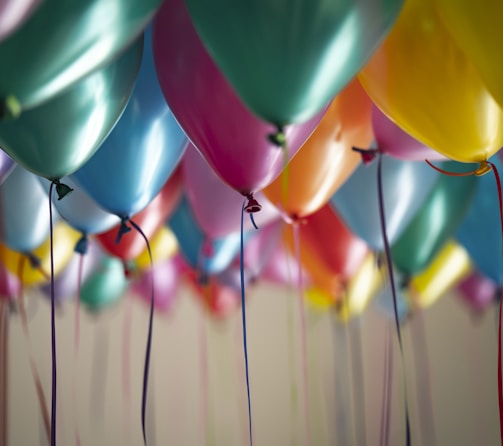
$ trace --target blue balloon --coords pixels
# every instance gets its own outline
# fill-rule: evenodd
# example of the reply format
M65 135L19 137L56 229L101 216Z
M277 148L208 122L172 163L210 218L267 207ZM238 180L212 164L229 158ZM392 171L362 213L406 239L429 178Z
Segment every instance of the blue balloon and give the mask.
M177 238L181 252L188 264L193 268L204 274L216 274L223 271L228 267L239 252L240 248L240 233L232 233L222 238L216 239L211 239L204 234L196 222L196 221L186 197L183 197L176 210L170 218L168 224ZM250 233L244 233L245 241L248 237Z
M432 189L439 174L424 162L399 160L383 155L382 164L382 175L383 193L387 233L390 244L396 241L420 208ZM330 200L331 204L354 234L366 241L371 248L381 252L384 248L381 229L379 209L377 176L378 162L374 161L371 165L361 164L345 183Z
M474 263L481 272L498 284L502 284L502 271L503 265L501 252L502 244L498 197L495 180L491 172L487 174L477 178L477 185L474 199L467 215L456 233L457 240L466 249ZM503 175L502 164L496 155L491 160L496 166L499 172Z
M76 181L98 204L108 211L123 218L130 217L145 208L158 193L178 164L189 141L175 120L166 103L158 82L154 66L151 45L151 36L150 31L146 33L144 53L137 82L126 110L113 130L95 154L83 167L73 174Z

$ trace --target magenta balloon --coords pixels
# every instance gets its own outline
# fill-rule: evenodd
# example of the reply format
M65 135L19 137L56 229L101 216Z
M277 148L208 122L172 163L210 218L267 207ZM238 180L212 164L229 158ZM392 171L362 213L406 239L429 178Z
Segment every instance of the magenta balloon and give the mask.
M244 195L263 189L277 177L283 168L283 151L269 142L267 136L276 129L253 115L243 104L209 56L201 42L191 22L186 9L184 0L171 0L163 3L153 22L153 44L154 60L160 84L170 109L189 138L206 159L218 176L231 187ZM315 128L323 115L324 111L305 123L285 128L288 144L288 158L295 154Z
M0 0L0 42L11 33L28 18L35 9L41 2L41 0Z
M205 234L213 238L224 237L240 230L241 212L243 197L223 182L215 173L194 146L190 144L187 149L182 160L182 171L187 194L190 204L197 222ZM259 228L281 217L278 211L260 192L254 197L262 206L262 210L254 215L255 221ZM244 230L250 230L254 228L247 215L244 221Z
M479 272L475 271L462 281L457 287L461 297L466 304L472 309L476 311L481 311L485 309L494 302L497 296L498 288L497 284L489 278Z
M372 121L373 131L378 149L382 152L399 159L415 161L434 160L445 160L446 158L437 152L423 144L405 132L392 121L383 113L381 112L377 106L373 105L372 112Z
M20 281L15 275L11 274L3 264L0 264L0 299L6 298L9 299L15 299L19 295L21 288Z

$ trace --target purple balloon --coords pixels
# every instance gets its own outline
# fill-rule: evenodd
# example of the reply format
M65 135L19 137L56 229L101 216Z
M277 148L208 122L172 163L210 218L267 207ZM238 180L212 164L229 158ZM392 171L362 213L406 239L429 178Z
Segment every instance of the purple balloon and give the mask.
M35 9L41 2L41 0L0 0L0 42L16 29L19 26L32 14Z
M463 301L475 311L480 311L484 310L495 301L498 290L497 284L489 278L483 275L482 273L475 271L458 284L457 288Z
M0 150L0 185L3 183L15 167L15 163L13 159L9 156L2 150Z
M18 297L21 289L21 285L19 279L14 275L10 273L4 265L0 264L0 299L6 298L9 299L14 299Z

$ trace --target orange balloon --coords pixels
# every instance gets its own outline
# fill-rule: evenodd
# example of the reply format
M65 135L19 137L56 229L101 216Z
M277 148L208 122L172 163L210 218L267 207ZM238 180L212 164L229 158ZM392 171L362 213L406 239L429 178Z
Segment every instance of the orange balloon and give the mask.
M266 196L276 207L293 220L312 214L323 206L356 168L360 161L360 155L352 150L352 146L367 148L373 138L371 120L371 101L357 79L353 79L332 102L317 128L291 161L281 175L263 191Z

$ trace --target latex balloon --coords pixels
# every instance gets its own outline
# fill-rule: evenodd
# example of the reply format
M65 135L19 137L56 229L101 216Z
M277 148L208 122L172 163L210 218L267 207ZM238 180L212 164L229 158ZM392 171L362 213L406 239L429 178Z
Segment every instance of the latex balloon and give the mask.
M10 157L2 150L0 150L0 185L3 183L10 174L14 168L15 164L11 157Z
M382 181L387 235L391 245L398 239L425 201L435 184L439 174L424 162L403 161L384 156L382 160ZM365 241L373 250L380 251L384 249L380 219L378 192L378 163L374 162L369 165L361 165L331 199L330 203L337 211L351 231Z
M473 271L459 282L456 288L459 293L461 299L473 310L478 311L482 311L488 308L492 303L496 301L498 290L497 284L489 278L477 271Z
M197 222L205 234L214 238L223 237L229 234L240 230L241 210L243 203L243 197L234 191L217 176L202 156L193 146L190 144L182 160L182 168L187 196ZM257 226L261 227L278 218L279 214L275 207L259 192L255 197L262 207L261 211L254 217ZM248 217L244 220L245 230L251 230L254 226Z
M128 283L121 260L110 257L105 257L100 263L99 269L85 281L80 291L80 302L91 311L99 311L117 302L127 289Z
M437 0L436 5L440 15L451 34L476 67L491 94L498 103L503 107L503 63L500 56L501 50L499 43L503 38L503 33L500 26L500 20L503 15L503 5L499 2L495 2L488 0L475 4L467 0Z
M408 134L404 131L392 121L374 105L372 107L372 125L373 131L379 152L386 154L398 159L415 161L434 160L445 160L445 157L436 152Z
M421 273L413 278L410 285L414 291L412 295L415 304L423 308L430 306L446 293L471 272L471 264L469 256L465 249L454 242L450 241L444 246L440 252L427 268Z
M429 147L454 160L469 162L486 160L503 145L503 111L492 97L469 58L458 46L447 29L439 14L436 0L411 0L406 2L400 16L388 37L360 74L360 79L372 99L381 110L408 133Z
M199 0L188 0L187 5L196 27L211 54L226 76L247 105L261 118L278 125L307 120L317 112L357 74L392 26L398 14L403 2L399 0L387 0L376 3L368 0L334 2L319 0L303 0L293 5L287 0L276 1L273 8L268 0L255 1L252 9L246 0L217 0L209 4Z
M20 26L30 15L41 2L41 0L0 0L0 42Z
M153 262L155 264L167 261L173 258L178 251L178 243L174 234L168 227L164 226L159 228L150 241L150 245ZM151 268L150 259L148 249L144 249L138 257L134 261L135 268L141 271L147 270Z
M166 183L158 194L145 209L134 215L132 219L141 229L149 240L153 237L156 232L162 227L169 216L175 209L179 201L182 189L181 173L178 169ZM145 240L141 234L133 228L122 236L119 243L116 242L121 224L104 233L97 235L96 239L105 250L111 254L124 260L133 260L139 256L146 248Z
M316 129L289 164L282 175L264 190L266 197L292 220L304 217L314 212L326 204L335 191L344 183L358 165L361 158L359 154L353 151L352 147L367 147L372 141L372 135L370 115L371 109L371 102L358 81L354 79L333 101Z
M451 238L463 220L469 209L474 196L478 177L474 176L456 177L440 175L431 192L424 202L422 206L398 239L391 247L391 253L394 264L403 274L411 276L420 273L435 258L449 238ZM467 167L461 164L450 162L442 165L447 171L456 172L466 171Z
M93 199L105 209L121 217L130 217L145 208L159 192L176 167L187 145L186 137L176 122L163 97L158 84L153 62L149 34L137 82L128 105L117 125L97 152L86 165L74 174L75 179Z
M53 203L61 217L66 221L75 229L85 234L94 234L104 232L110 229L120 223L119 217L106 211L102 208L70 177L66 177L63 182L73 189L72 194L60 200L55 193L52 198ZM49 194L51 182L45 179L39 179L47 194Z
M21 286L19 279L13 274L0 262L0 299L14 299L18 297L20 292Z
M21 110L37 106L59 93L96 69L108 63L125 49L143 30L160 4L160 0L148 0L140 2L133 0L74 0L70 5L64 0L45 0L18 31L0 43L0 59L4 67L8 66L10 70L3 70L0 79L0 99L2 114L7 116L16 116ZM102 93L107 89L97 85L91 90L104 102L108 100ZM113 81L120 84L120 70ZM15 0L16 8L27 1ZM60 115L55 121L63 126ZM97 113L102 120L103 114ZM92 126L84 130L89 132ZM90 96L90 90L85 96Z
M84 78L69 89L64 91L47 102L25 113L16 120L0 121L0 146L19 164L38 175L50 179L58 179L73 172L83 165L97 149L118 120L126 105L135 81L142 53L143 39L139 39L123 54L117 60ZM3 47L0 43L0 61Z
M2 219L2 229L0 233L0 239L11 249L21 252L29 252L41 245L48 237L50 224L49 201L37 177L20 166L18 165L4 183L0 187L0 207Z
M54 226L53 239L54 243L53 247L54 265L55 278L69 262L72 257L75 244L80 237L80 234L72 229L66 223L60 222ZM40 267L45 273L44 275L39 269L30 267L29 262L26 260L23 274L23 284L27 286L39 285L48 281L48 275L51 270L50 257L51 259L50 244L49 238L31 253L40 263ZM17 276L21 259L25 254L14 251L3 244L0 244L0 260L11 273Z
M284 152L267 140L267 135L274 131L274 127L265 123L253 115L243 104L204 48L192 24L187 12L184 0L173 0L163 3L153 23L153 45L155 65L164 95L177 120L197 149L201 152L217 175L232 188L243 194L255 192L264 188L280 173L284 166ZM288 160L298 150L316 126L321 118L322 112L307 123L284 129L288 142Z

